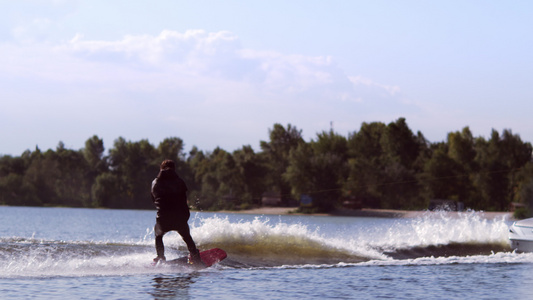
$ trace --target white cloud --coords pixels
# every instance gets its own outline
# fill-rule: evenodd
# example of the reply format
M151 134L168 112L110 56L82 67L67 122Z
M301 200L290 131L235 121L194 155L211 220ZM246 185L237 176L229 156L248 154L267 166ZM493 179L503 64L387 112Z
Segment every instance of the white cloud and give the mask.
M18 26L14 27L11 31L12 36L17 40L21 41L30 42L36 39L42 39L53 24L53 21L47 18L35 18L29 22Z
M82 35L77 35L68 43L59 48L84 60L105 64L109 67L131 68L135 71L143 72L148 80L152 79L163 85L169 81L160 77L175 78L182 82L197 82L205 85L212 89L219 83L225 86L230 82L238 83L247 90L252 86L257 92L282 97L309 97L327 100L355 100L363 97L360 91L361 85L365 88L372 87L375 94L394 96L398 93L399 87L375 83L361 77L349 77L336 65L331 57L321 56L286 55L282 53L255 50L242 48L238 37L228 31L214 32L210 33L202 30L190 30L183 33L167 30L156 36L145 35L127 36L120 40L112 41L85 40ZM187 84L181 86L186 89Z
M21 43L49 42L57 33L61 32L65 29L62 23L65 19L72 15L76 10L79 5L79 1L75 0L64 1L62 0L41 0L37 1L25 0L19 0L15 1L3 1L0 13L0 41L14 41Z
M3 67L0 73L4 86L0 83L0 98L16 100L3 107L12 120L29 116L37 123L44 124L58 135L55 144L65 135L83 139L102 132L115 138L119 136L135 139L150 136L161 140L169 136L190 137L208 139L210 143L221 145L231 139L240 145L259 141L258 132L266 135L273 123L290 123L306 129L308 136L320 131L332 121L342 124L353 124L350 130L355 130L360 125L355 116L365 113L355 107L357 99L394 99L398 88L376 83L361 77L350 77L328 56L287 55L283 53L242 48L239 37L227 31L213 32L190 30L183 33L166 30L157 35L129 35L117 40L89 40L79 34L64 43L0 44L0 63ZM35 132L41 136L50 136L44 126ZM59 134L64 122L74 125L65 127L66 132ZM214 131L216 138L204 137ZM236 136L233 132L239 132L247 137ZM72 128L80 128L80 133Z
M373 80L359 76L350 76L349 79L353 84L357 86L361 85L363 86L375 88L381 90L385 92L391 96L395 96L396 95L400 92L400 87L396 86L387 85L375 82Z
M37 83L55 85L68 83L70 89L90 89L89 93L103 91L121 94L140 91L174 95L175 93L197 95L193 98L218 102L223 101L235 102L237 98L243 97L242 101L266 99L271 102L280 101L328 102L393 97L400 91L398 87L376 83L362 77L349 77L336 65L331 57L321 56L286 55L282 53L241 48L238 36L226 31L208 33L202 30L190 30L183 33L166 30L157 35L130 35L118 40L109 41L84 39L80 33L67 42L56 45L51 45L44 43L0 45L3 55L0 59L3 66L0 76L7 78L16 77Z

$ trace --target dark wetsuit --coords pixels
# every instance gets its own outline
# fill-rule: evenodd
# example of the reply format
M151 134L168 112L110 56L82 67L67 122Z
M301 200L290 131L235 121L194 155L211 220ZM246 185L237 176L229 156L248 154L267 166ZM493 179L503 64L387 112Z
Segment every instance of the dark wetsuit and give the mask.
M158 175L152 183L151 193L153 201L157 209L157 215L155 229L154 227L156 249L158 257L164 257L164 252L163 235L169 231L176 230L181 236L187 245L190 254L196 254L198 251L189 231L188 221L190 214L186 196L187 188L183 180L178 176L174 170L169 169L165 169L160 171Z

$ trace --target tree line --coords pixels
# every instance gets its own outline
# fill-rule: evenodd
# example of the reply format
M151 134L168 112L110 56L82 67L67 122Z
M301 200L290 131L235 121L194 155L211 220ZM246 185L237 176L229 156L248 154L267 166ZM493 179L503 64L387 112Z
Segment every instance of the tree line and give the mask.
M363 123L359 130L344 136L331 130L319 133L307 143L302 137L302 131L291 125L274 124L269 131L269 141L260 141L260 151L256 152L248 145L230 153L218 147L211 151L203 151L195 147L186 153L183 141L176 137L166 138L156 147L147 140L132 142L119 137L106 154L102 139L95 135L85 142L85 147L79 150L66 149L61 141L55 150L41 151L38 147L33 151L27 150L19 156L0 156L0 205L94 207L143 209L152 208L150 193L151 182L158 172L160 162L165 159L175 159L178 174L185 180L189 189L189 204L198 210L243 209L259 206L265 193L279 197L281 205L298 205L302 194L312 201L300 209L315 212L326 212L338 207L344 203L358 203L360 207L390 209L427 209L430 199L445 199L462 202L466 208L488 211L507 211L513 202L529 206L533 201L533 173L532 146L510 130L492 131L490 138L474 137L468 127L448 134L444 142L429 143L420 132L414 134L403 117L388 124L379 122Z

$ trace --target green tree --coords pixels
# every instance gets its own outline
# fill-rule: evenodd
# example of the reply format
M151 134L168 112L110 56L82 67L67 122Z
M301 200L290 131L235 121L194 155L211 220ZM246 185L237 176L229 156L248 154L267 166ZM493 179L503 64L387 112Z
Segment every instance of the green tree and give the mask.
M469 128L465 126L461 132L455 132L449 133L447 139L448 149L448 153L449 157L466 168L467 171L474 171L478 168L474 165L475 161L474 160L476 156L475 140Z
M235 166L239 174L238 176L239 180L235 183L242 188L241 193L239 197L242 201L241 205L247 207L251 205L260 205L261 197L266 188L266 186L263 180L267 173L267 168L263 159L263 156L257 155L254 151L250 145L244 146L240 149L233 152L233 158L235 162Z
M476 139L476 162L479 166L479 171L476 176L475 180L475 184L480 192L480 197L476 204L476 209L494 210L505 211L513 200L519 183L518 176L520 168L531 162L531 155L532 149L531 144L522 142L518 135L513 135L510 130L504 130L502 136L494 129L491 134L491 138L487 141L482 138Z
M196 182L198 182L200 189L198 192L193 194L196 206L201 210L210 209L216 209L225 208L227 203L222 200L226 197L231 196L233 184L230 182L231 173L234 166L231 155L221 148L217 147L213 152L205 154L200 151L195 152L191 157L190 163L194 172Z
M0 204L7 205L40 205L41 203L36 194L33 186L24 180L24 176L29 165L31 152L26 150L21 157L13 157L9 155L1 156L0 159Z
M468 181L468 176L463 165L458 162L448 155L448 148L443 144L435 150L431 158L425 163L424 173L421 177L425 187L426 187L426 195L428 199L447 199L459 201L468 201L468 191L465 182Z
M348 138L349 168L349 174L345 187L349 194L363 202L363 206L378 208L420 208L424 202L420 194L421 188L418 183L417 177L422 172L423 161L427 155L427 142L421 133L414 135L407 125L404 118L399 119L387 125L378 122L372 123L363 123L359 132L352 133Z
M57 169L58 171L54 186L56 197L53 201L54 204L68 206L85 207L91 205L91 189L94 179L90 174L90 168L86 159L82 151L76 151L64 148L64 143L60 142L55 153L51 150L49 154L51 159L57 162Z
M420 208L425 201L420 196L421 189L416 178L422 171L422 163L418 159L425 151L426 140L421 133L414 135L408 126L404 118L399 118L396 122L392 122L387 125L385 132L381 138L381 143L383 151L383 156L382 160L385 164L383 171L383 180L387 183L381 186L381 191L382 203L384 208L405 209Z
M430 198L444 198L462 201L470 208L484 210L507 210L511 201L533 205L533 165L531 144L523 141L509 130L504 130L501 135L493 129L489 139L474 137L468 127L449 133L445 142L430 144L420 132L413 134L403 117L386 125L379 122L363 123L359 131L352 133L346 138L331 131L318 133L308 144L303 141L301 131L289 124L286 128L276 123L269 132L269 141L261 141L261 152L255 153L249 145L230 153L218 147L213 152L202 152L195 147L186 155L183 141L175 137L167 138L156 148L146 140L131 142L119 136L105 158L103 141L95 135L88 139L81 150L66 149L61 141L55 150L42 151L37 147L34 152L27 150L20 157L0 156L0 204L15 205L43 205L94 206L116 208L151 208L150 183L158 172L160 162L165 159L174 159L179 174L189 186L189 199L200 209L241 208L259 204L264 191L280 193L286 205L291 196L306 194L313 196L316 210L326 211L335 207L342 196L350 196L362 201L365 207L405 209L423 209Z
M98 174L107 171L107 166L106 161L104 157L104 152L105 150L103 140L95 135L87 140L86 140L85 144L85 148L82 149L82 152L85 159L90 170L90 176L94 177Z
M30 184L24 180L24 176L13 173L8 174L8 175L0 177L0 204L19 206L38 206L43 205L41 201L37 196L34 186Z
M290 124L285 128L279 124L274 124L273 129L269 130L270 142L261 141L260 145L267 165L269 167L269 171L265 179L268 187L273 192L280 193L283 203L287 205L291 192L291 187L283 175L286 171L289 164L289 159L290 151L297 148L299 144L304 143L301 132L300 130Z
M109 160L110 172L115 176L106 176L106 180L116 180L112 183L105 184L118 190L117 195L118 199L112 203L118 204L118 208L152 208L150 192L151 182L157 174L159 169L158 154L155 148L146 140L142 140L138 142L130 142L121 137L114 141L114 146L109 152ZM96 199L98 203L103 203L102 199Z
M530 161L523 166L516 174L517 182L516 192L514 196L513 202L525 204L525 213L526 217L531 217L533 214L533 162Z
M263 190L262 180L264 175L264 170L259 158L253 151L251 147L247 146L231 154L217 147L213 152L205 154L194 147L189 157L188 162L195 175L195 180L200 188L200 190L191 193L196 205L199 209L237 209L243 206L253 205L254 199L259 198Z
M185 156L183 151L184 145L183 140L179 138L175 137L171 137L169 138L165 138L159 145L157 149L159 153L159 160L164 161L162 160L169 159L173 160L176 162L185 161Z
M201 183L200 183L202 175L200 175L206 173L205 168L205 163L203 162L206 158L204 151L199 150L196 146L192 146L194 147L189 151L189 154L186 159L186 163L188 167L191 171L192 175L190 182L186 182L189 190L189 194L188 198L190 203L196 206L197 199L199 195L201 188Z
M326 212L335 208L340 200L342 192L342 186L345 180L347 173L347 139L331 131L321 133L317 135L317 140L309 143L300 143L297 148L292 150L290 153L289 165L284 177L292 187L292 192L295 197L305 194L310 195L313 199L313 206L316 210Z
M91 187L90 198L90 203L86 206L96 207L103 206L102 200L98 200L93 196L95 195L94 190L97 184L96 179L100 174L104 174L110 170L107 163L107 159L104 155L105 147L102 139L95 135L92 136L92 137L85 141L85 147L81 150L88 166L88 170L86 175Z
M419 156L421 149L421 141L419 141L419 136L415 136L407 124L405 118L400 118L395 122L388 124L381 136L380 142L384 160L388 163L396 162L410 170Z
M55 186L56 181L60 175L60 171L58 168L58 162L53 158L54 152L49 150L43 154L37 146L35 151L30 154L30 163L26 172L24 175L24 184L31 187L35 191L36 201L35 205L54 205L54 202L57 197Z
M123 187L121 182L117 175L110 172L99 174L96 178L91 190L94 201L93 206L97 207L116 208L133 208L127 206L126 197L123 192Z
M468 207L473 207L474 199L476 192L473 183L474 172L478 169L474 161L476 154L474 138L469 128L465 127L462 131L452 132L448 134L446 143L433 144L433 151L431 156L426 162L424 166L424 173L420 176L424 189L424 195L428 199L448 199L462 202Z
M29 164L29 160L27 159L29 156L29 150L20 157L13 157L9 155L0 156L0 177L6 176L12 174L23 175L26 171Z
M379 208L382 206L380 188L383 177L384 162L382 158L384 154L381 143L382 137L385 133L386 129L386 125L380 122L375 122L371 123L362 123L359 132L354 132L350 134L348 138L349 170L348 178L345 184L345 188L351 196L355 197L355 199L361 201L364 207Z

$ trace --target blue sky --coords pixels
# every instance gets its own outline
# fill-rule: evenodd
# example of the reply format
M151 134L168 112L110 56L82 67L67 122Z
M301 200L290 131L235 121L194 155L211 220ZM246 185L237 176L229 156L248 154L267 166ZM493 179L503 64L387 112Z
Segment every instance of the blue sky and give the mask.
M525 141L533 142L533 127L530 115L533 111L533 1L175 1L26 0L18 1L0 0L0 142L0 154L19 155L26 149L55 149L60 140L70 149L81 149L88 138L98 134L109 150L118 136L133 141L147 139L156 146L166 137L181 137L187 151L194 146L209 152L218 146L230 152L248 144L259 151L259 141L268 139L268 131L276 123L291 124L301 129L306 140L314 139L318 133L331 128L343 135L359 130L362 122L391 122L404 116L413 132L421 131L430 142L444 141L448 133L469 126L475 136L489 137L491 130L510 129Z

